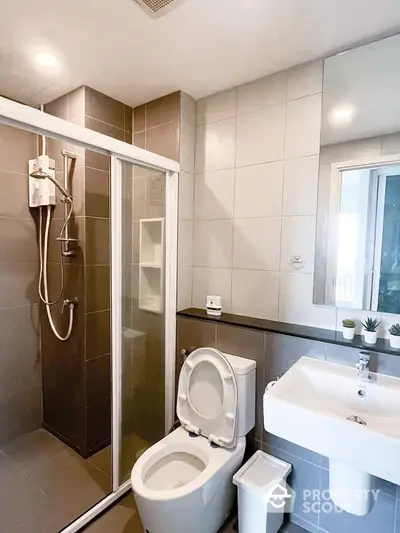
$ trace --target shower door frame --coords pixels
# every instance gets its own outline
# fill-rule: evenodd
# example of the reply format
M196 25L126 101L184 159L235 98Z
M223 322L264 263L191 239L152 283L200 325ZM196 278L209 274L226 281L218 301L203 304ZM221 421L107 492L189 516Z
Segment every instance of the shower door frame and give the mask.
M121 382L122 330L122 295L121 290L122 268L122 212L121 161L166 173L166 249L165 334L165 432L172 426L174 411L176 310L177 263L177 220L179 163L159 155L47 114L31 107L0 97L0 123L70 143L111 157L110 180L111 184L111 279L112 383L112 445L113 449L112 492L65 528L60 533L76 533L114 503L130 489L130 480L120 484L119 469L121 427Z

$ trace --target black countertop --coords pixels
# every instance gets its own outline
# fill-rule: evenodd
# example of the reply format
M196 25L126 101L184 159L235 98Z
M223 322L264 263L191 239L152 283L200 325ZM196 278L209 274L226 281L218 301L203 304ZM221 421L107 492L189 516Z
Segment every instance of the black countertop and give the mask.
M362 335L355 335L354 340L348 340L344 339L341 331L330 330L281 322L245 316L226 313L222 313L221 317L216 317L208 315L204 309L194 308L188 308L178 312L178 316L235 326L249 328L262 331L287 335L302 338L339 345L376 352L400 356L400 350L392 349L388 340L379 337L375 345L365 343Z

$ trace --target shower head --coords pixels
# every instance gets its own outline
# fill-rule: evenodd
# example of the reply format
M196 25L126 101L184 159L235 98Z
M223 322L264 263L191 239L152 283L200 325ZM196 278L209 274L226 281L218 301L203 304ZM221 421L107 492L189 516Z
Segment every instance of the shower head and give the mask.
M70 202L74 199L73 198L63 186L56 180L51 176L45 172L44 172L42 168L40 167L39 169L31 173L30 176L31 177L38 179L49 179L56 186L63 196L65 200Z

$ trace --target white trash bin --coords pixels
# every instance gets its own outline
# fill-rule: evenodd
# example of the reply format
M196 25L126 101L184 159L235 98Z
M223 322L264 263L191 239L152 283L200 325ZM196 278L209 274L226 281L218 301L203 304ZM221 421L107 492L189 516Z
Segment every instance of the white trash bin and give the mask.
M234 484L238 486L238 515L239 533L277 533L282 525L285 507L292 494L286 488L286 479L292 469L292 465L259 450L240 468L233 478Z

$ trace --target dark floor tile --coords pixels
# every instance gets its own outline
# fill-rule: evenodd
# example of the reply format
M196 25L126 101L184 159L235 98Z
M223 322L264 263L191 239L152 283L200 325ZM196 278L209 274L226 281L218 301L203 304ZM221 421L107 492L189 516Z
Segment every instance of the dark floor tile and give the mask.
M10 460L6 456L2 455L0 457L0 523L2 530L6 530L6 528L10 528L13 522L23 514L34 513L46 502L47 498L46 494L36 485Z
M135 504L133 494L129 493L127 496L84 529L84 533L143 533L142 525Z
M110 479L87 461L84 460L71 450L68 450L47 461L45 465L39 465L38 468L30 473L30 477L36 485L42 489L48 496L52 500L55 510L62 513L70 520L75 519L101 500L111 492L111 488Z
M35 431L23 436L4 447L3 450L7 457L23 471L29 474L30 471L38 468L38 465L42 464L68 449L64 444L55 437L43 429L39 429Z

